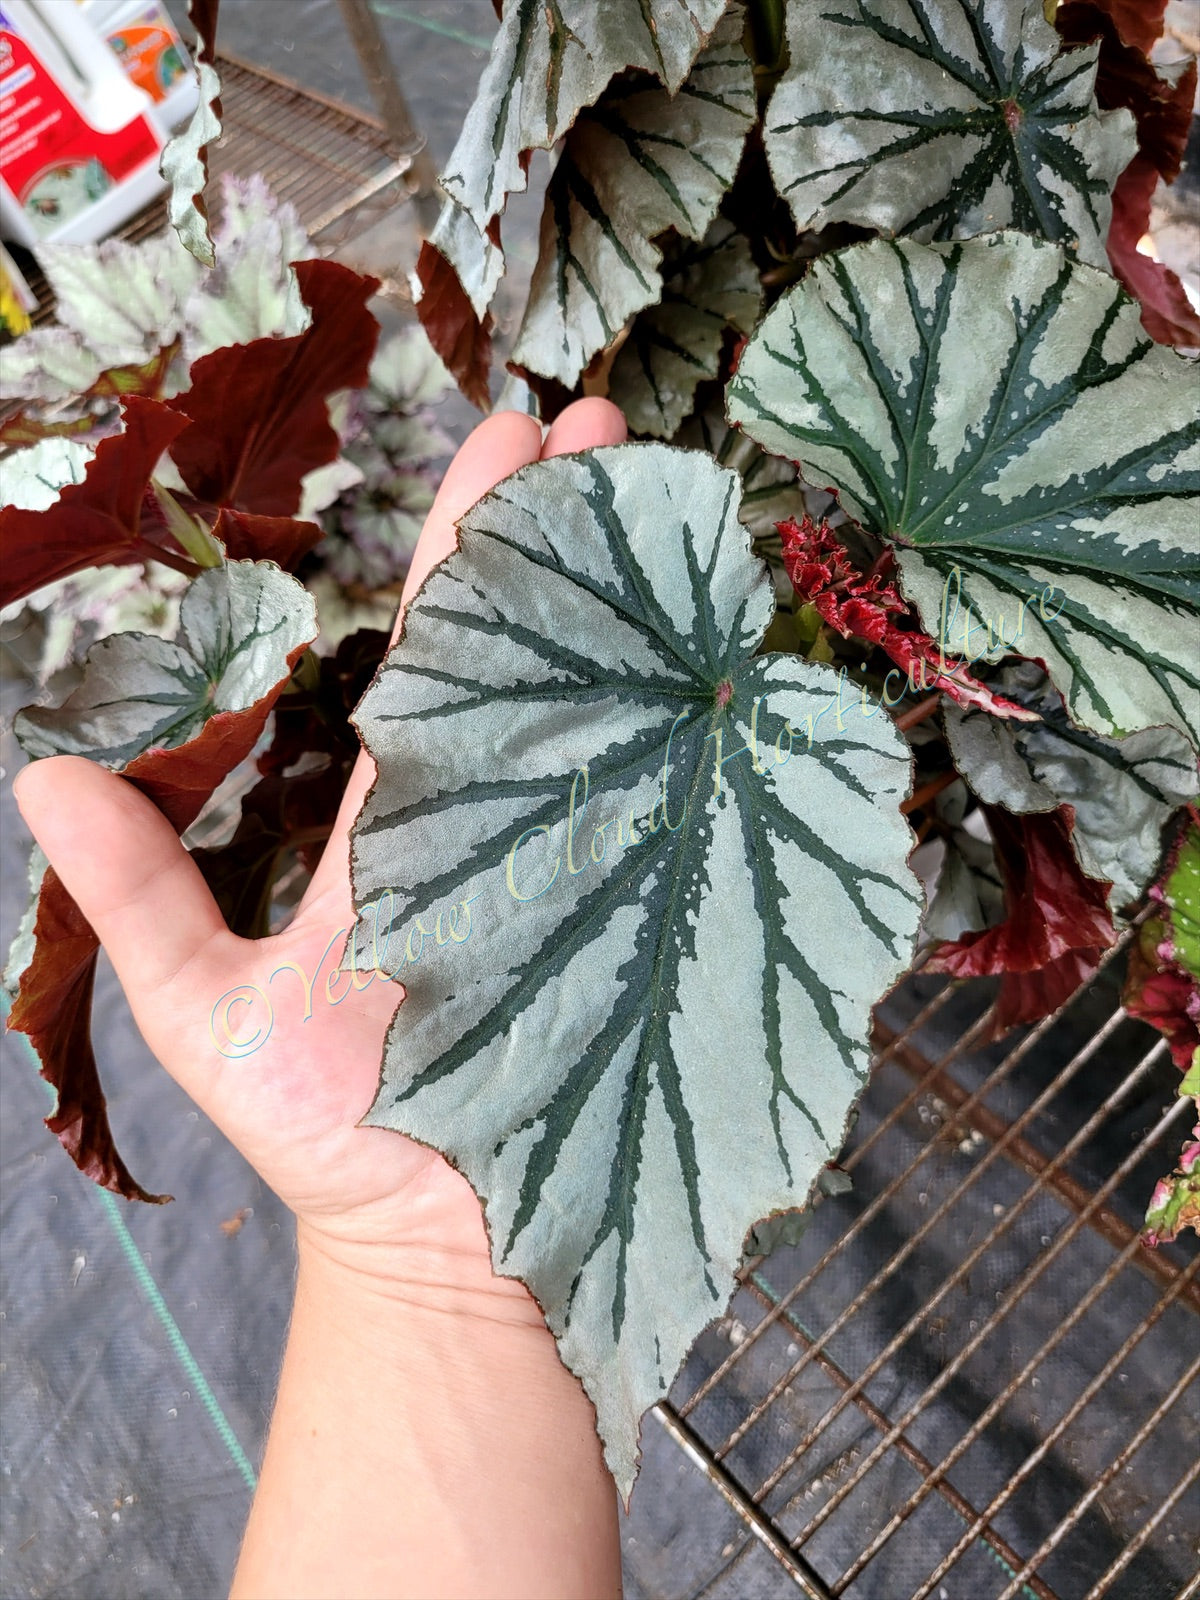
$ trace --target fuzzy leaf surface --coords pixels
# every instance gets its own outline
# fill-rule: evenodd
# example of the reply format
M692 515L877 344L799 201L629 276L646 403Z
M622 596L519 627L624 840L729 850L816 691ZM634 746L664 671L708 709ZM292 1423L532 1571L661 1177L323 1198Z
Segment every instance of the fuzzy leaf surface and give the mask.
M690 411L700 382L716 377L726 333L751 333L761 305L761 286L747 240L723 218L717 218L700 242L678 239L668 249L664 258L662 299L637 316L609 374L609 397L622 409L632 432L671 439Z
M660 300L663 250L653 240L670 228L692 241L702 239L734 177L755 111L753 72L741 42L742 16L738 7L722 22L681 88L674 94L644 74L630 74L609 87L597 105L581 115L570 132L549 183L541 223L539 254L512 360L517 366L572 387L592 356L612 343L630 316Z
M1200 667L1194 642L1200 613L1200 425L1194 402L1194 375L1183 358L1150 342L1140 327L1138 308L1109 276L1072 262L1058 246L1012 233L939 246L877 241L818 260L808 278L770 312L745 350L729 392L730 417L773 453L797 459L810 482L836 487L842 506L869 530L895 543L903 589L950 658L997 659L1012 650L1045 663L1075 722L1105 734L1167 723L1195 742L1200 735Z
M866 1076L868 1009L908 963L922 898L905 864L912 837L896 806L911 780L908 749L887 718L853 718L841 732L821 718L836 704L836 675L788 656L751 656L773 616L771 582L737 519L738 477L701 454L642 443L537 463L504 482L463 519L461 550L432 574L408 611L404 634L355 716L381 775L354 829L355 962L398 973L408 993L386 1047L382 1084L367 1121L406 1131L446 1152L484 1200L496 1271L523 1279L539 1299L565 1360L593 1397L611 1471L626 1494L636 1471L639 1417L666 1390L694 1338L728 1301L748 1227L765 1214L803 1204L819 1169L841 1145L849 1109Z
M1132 119L1125 111L1099 113L1093 94L1098 46L1066 52L1037 0L808 0L793 0L789 7L790 66L771 99L766 118L766 148L776 183L801 228L818 228L839 221L927 240L961 238L1008 226L1064 242L1092 265L1104 266L1112 187L1136 150Z

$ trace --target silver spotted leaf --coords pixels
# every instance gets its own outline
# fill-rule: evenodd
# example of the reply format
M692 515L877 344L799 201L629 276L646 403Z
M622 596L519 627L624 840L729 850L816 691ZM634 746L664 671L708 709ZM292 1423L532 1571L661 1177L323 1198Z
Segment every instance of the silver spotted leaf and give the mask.
M1012 722L975 708L963 708L947 700L942 710L953 763L982 801L1019 813L1046 812L1068 803L1074 810L1073 844L1085 873L1113 883L1112 904L1119 908L1138 899L1158 872L1163 850L1163 828L1174 813L1200 791L1195 757L1187 740L1172 728L1146 728L1119 739L1104 738L1075 727L1038 665L1030 661L1006 665L990 684L1008 698L1039 713L1041 722Z
M595 102L613 77L627 68L639 68L658 77L674 93L722 15L729 0L539 0L506 0L502 20L473 103L440 182L445 191L472 219L477 233L483 236L492 218L503 210L508 194L525 189L524 154L535 149L549 149L568 131L581 109Z
M717 377L722 347L729 333L751 333L761 306L761 283L746 239L724 218L717 218L700 242L678 239L666 250L661 300L638 315L615 360L609 378L609 397L621 408L632 432L671 439L690 411L700 382Z
M733 180L755 112L754 72L742 46L743 14L736 6L721 22L682 86L673 94L653 77L631 73L610 86L596 105L581 114L570 131L549 182L541 222L538 257L513 355L514 364L572 387L594 354L612 344L629 317L660 300L663 251L654 238L670 229L691 240L702 239Z
M1105 268L1112 188L1137 150L1133 119L1125 109L1099 113L1094 96L1098 44L1068 51L1043 14L1042 0L789 0L790 63L767 108L765 142L775 181L801 228L821 228L835 220L926 240L966 237L999 228L1015 227L1070 244L1084 261Z
M808 481L837 489L842 506L869 531L895 543L903 588L950 660L995 660L1012 651L1044 662L1075 723L1109 735L1166 723L1195 741L1200 733L1200 424L1195 405L1195 373L1185 359L1146 338L1136 306L1109 276L1074 262L1058 246L1009 232L981 239L938 245L877 241L818 259L808 277L773 308L749 343L728 392L729 417L769 450L798 461Z
M737 518L738 478L701 453L635 443L536 463L503 482L462 520L461 549L431 575L408 611L404 633L355 714L380 775L352 835L356 966L391 972L408 992L388 1037L380 1089L366 1122L408 1133L446 1153L483 1199L496 1271L525 1280L596 1407L607 1460L623 1493L635 1478L640 1415L666 1392L692 1341L729 1300L748 1228L762 1215L803 1204L823 1163L840 1148L849 1110L866 1077L869 1008L908 965L922 898L905 862L913 838L897 808L911 780L907 747L888 718L839 709L836 675L783 655L752 656L774 611L770 582Z

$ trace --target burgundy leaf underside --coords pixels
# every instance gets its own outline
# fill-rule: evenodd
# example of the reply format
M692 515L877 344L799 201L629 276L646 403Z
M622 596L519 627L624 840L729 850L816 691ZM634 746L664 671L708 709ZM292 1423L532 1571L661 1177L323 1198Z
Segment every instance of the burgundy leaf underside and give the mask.
M989 1038L997 1038L1018 1024L1034 1022L1058 1009L1093 972L1115 936L1108 900L1110 884L1084 875L1071 841L1075 812L1065 804L1052 812L1015 815L998 806L983 806L1004 880L1006 919L993 928L966 934L958 940L941 946L926 966L926 971L947 973L955 977L1001 976L1001 988L990 1014Z

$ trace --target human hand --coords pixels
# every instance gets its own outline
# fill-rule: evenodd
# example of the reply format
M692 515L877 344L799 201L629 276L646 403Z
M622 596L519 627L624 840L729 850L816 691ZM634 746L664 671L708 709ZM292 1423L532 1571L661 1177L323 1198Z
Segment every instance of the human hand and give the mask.
M109 954L144 1039L162 1064L238 1148L297 1217L299 1245L379 1284L453 1284L461 1294L504 1302L506 1316L542 1320L522 1285L492 1276L478 1202L466 1181L435 1152L384 1129L357 1127L376 1091L384 1034L403 991L381 977L358 989L345 974L333 981L344 938L354 920L349 879L349 830L375 775L366 752L360 754L324 855L292 923L277 936L250 942L232 934L180 839L150 800L112 773L82 758L63 756L30 763L13 789L27 823ZM415 553L401 608L431 569L455 548L454 523L501 479L538 458L623 440L625 423L610 403L593 398L570 405L542 440L539 424L519 413L499 413L476 428L447 471ZM237 1057L221 1030L245 1040L268 1021L253 992L270 997L271 1027L260 1048Z

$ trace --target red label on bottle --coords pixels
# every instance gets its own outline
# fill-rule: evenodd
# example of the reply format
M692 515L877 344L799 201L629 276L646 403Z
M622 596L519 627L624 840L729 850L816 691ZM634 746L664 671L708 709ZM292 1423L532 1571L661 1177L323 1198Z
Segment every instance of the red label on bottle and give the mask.
M141 114L116 131L104 133L91 125L24 39L17 35L0 12L0 175L21 205L33 229L48 234L73 215L87 208L117 183L159 156L160 140L148 119Z

